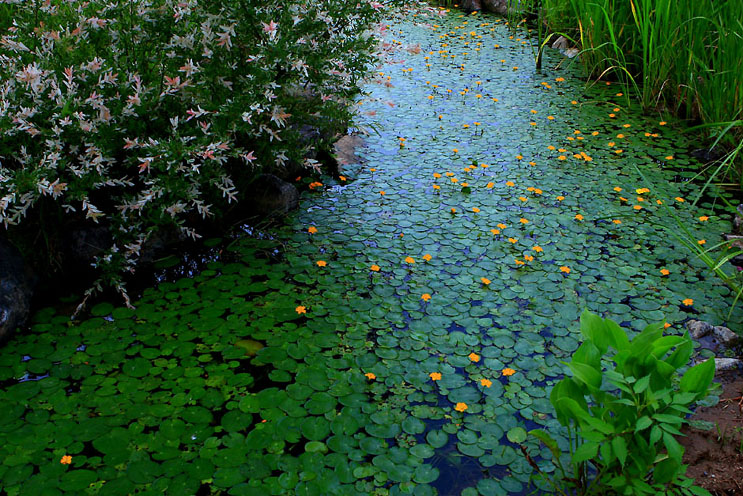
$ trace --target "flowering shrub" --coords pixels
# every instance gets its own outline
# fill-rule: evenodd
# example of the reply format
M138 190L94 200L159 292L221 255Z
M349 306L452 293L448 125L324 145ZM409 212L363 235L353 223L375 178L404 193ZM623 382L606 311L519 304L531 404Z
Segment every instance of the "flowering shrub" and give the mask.
M107 224L113 236L113 247L94 261L104 281L123 291L121 273L134 270L141 247L155 230L170 223L194 239L196 221L218 214L225 205L238 199L237 185L260 169L285 167L292 162L317 167L315 161L305 159L308 144L300 142L299 128L306 123L324 130L336 128L351 118L347 104L370 61L374 39L369 29L377 19L379 4L365 0L286 0L278 3L261 0L160 0L100 1L0 0L0 221L5 227L36 222L45 233L83 219Z

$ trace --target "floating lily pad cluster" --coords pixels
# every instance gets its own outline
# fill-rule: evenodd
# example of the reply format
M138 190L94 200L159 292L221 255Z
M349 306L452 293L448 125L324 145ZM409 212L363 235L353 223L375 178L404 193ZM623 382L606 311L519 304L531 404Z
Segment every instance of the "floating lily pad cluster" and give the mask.
M732 303L729 292L662 230L673 211L705 242L713 246L728 224L708 202L689 206L700 185L686 181L689 144L663 123L634 114L612 84L586 89L571 69L535 73L527 35L492 17L440 12L397 18L385 38L387 57L359 104L361 124L379 130L368 137L363 171L339 184L322 177L303 198L300 212L268 240L240 239L224 247L230 261L214 261L201 274L148 289L133 311L100 303L88 321L73 323L50 308L39 312L29 333L15 337L0 355L0 479L7 494L311 494L461 494L465 496L523 493L531 488L532 469L520 453L519 444L540 450L525 432L538 425L561 435L547 396L566 370L561 362L579 346L576 322L584 307L636 329L664 318L676 333L690 315L720 322ZM535 458L545 472L553 471L548 451ZM548 56L545 67L559 63Z

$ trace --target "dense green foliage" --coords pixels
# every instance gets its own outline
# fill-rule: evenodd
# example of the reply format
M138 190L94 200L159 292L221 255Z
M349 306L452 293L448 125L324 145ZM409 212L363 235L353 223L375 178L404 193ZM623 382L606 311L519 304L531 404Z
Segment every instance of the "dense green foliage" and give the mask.
M315 143L300 140L301 125L313 125L325 136L345 127L350 117L348 103L368 65L376 41L369 30L378 15L378 4L337 0L293 0L277 3L254 0L233 0L222 2L158 0L53 2L1 0L0 9L0 224L22 224L53 239L68 226L88 219L108 225L115 244L95 261L107 282L119 286L122 271L133 270L141 250L154 231L172 225L194 238L199 220L216 216L239 197L238 185L250 180L256 170L318 166L304 156ZM35 246L37 252L49 250L49 246Z
M583 341L568 364L572 377L566 377L551 390L550 401L562 426L568 426L571 470L563 475L563 479L555 482L555 488L562 494L618 494L647 495L672 494L710 494L692 486L692 481L685 477L686 466L682 464L683 448L676 439L692 404L708 395L715 368L714 360L708 360L688 369L679 381L677 375L678 370L686 367L693 352L693 343L689 336L663 336L663 324L651 324L630 340L626 331L613 321L585 311L581 317L580 326ZM549 447L562 470L561 453L555 440L544 429L530 432Z

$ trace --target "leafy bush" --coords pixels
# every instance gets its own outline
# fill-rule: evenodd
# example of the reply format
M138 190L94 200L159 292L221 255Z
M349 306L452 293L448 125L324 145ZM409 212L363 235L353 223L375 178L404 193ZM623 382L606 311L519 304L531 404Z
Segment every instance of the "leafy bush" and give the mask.
M690 405L706 396L715 371L713 359L689 368L681 379L677 381L677 371L687 365L693 349L692 340L687 336L663 336L663 324L651 324L630 341L622 328L614 322L585 311L581 317L581 332L585 340L575 352L568 366L573 376L564 378L553 389L550 398L559 422L568 428L572 471L568 475L560 462L561 454L556 441L545 430L534 430L529 433L546 443L563 473L564 488L555 487L565 494L621 494L709 494L684 476L686 468L682 463L683 448L674 437L679 435ZM605 368L602 360L611 347L614 351L606 357L614 364L612 368Z
M300 140L301 125L308 124L325 131L344 127L351 115L347 105L371 59L375 40L369 30L378 17L379 4L365 0L289 0L277 3L258 0L230 0L211 2L197 0L65 1L0 0L0 221L7 227L20 224L31 225L49 236L83 220L105 223L114 237L113 247L95 261L105 280L122 290L122 271L133 271L143 245L155 231L170 224L195 239L197 221L220 214L226 205L238 199L238 185L248 181L258 169L287 167L293 163L317 168L315 161L305 159L308 144Z

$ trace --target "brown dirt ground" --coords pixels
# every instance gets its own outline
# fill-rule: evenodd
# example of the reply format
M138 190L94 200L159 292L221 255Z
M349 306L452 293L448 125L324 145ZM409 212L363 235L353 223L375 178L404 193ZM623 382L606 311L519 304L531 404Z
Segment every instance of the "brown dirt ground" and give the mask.
M705 431L687 426L681 431L687 436L678 439L685 448L684 463L688 464L687 476L695 479L697 485L706 489L716 496L727 495L743 495L743 399L743 378L740 373L735 372L719 377L722 387L720 401L716 406L707 408L698 408L690 420L700 420L709 422L717 427Z

